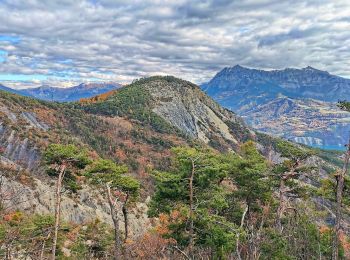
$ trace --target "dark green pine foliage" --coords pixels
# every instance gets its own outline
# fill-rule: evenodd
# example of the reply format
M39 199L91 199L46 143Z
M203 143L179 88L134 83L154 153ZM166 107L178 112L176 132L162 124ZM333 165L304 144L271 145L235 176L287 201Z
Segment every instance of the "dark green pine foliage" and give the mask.
M108 182L111 187L130 194L132 198L137 198L140 187L140 183L136 179L132 177L127 175L128 169L125 165L116 165L113 161L104 159L100 159L95 161L94 161L92 165L88 168L85 174L91 181L94 185L103 185Z
M254 143L250 141L242 145L240 150L240 154L232 157L230 161L230 177L237 186L237 189L232 192L233 200L237 202L244 201L248 208L248 213L261 210L261 208L267 201L271 199L272 189L267 173L268 169L266 160L257 150Z
M230 252L234 246L233 242L235 226L231 223L227 222L225 218L219 213L229 206L226 201L226 196L227 192L221 183L227 175L228 169L228 163L224 156L217 154L211 150L205 149L182 147L172 149L175 157L172 170L165 172L155 172L154 175L156 183L156 192L151 201L149 215L156 216L162 213L169 213L173 210L178 210L188 218L185 222L175 225L169 226L172 230L172 237L176 239L179 244L184 247L188 245L190 238L188 233L189 225L191 221L190 204L190 185L189 180L193 170L193 215L195 243L198 247L209 248L213 249L212 253L218 257L223 256L225 252Z
M94 114L100 114L108 116L119 116L137 120L143 124L151 126L156 131L162 133L174 133L179 131L169 124L169 123L152 111L152 102L153 102L151 94L145 88L142 84L147 84L155 78L150 78L148 79L140 79L127 86L120 89L105 100L94 103L81 105L76 103L74 106Z
M71 144L67 145L61 144L50 144L44 154L44 159L48 167L47 171L48 175L53 176L58 176L60 166L66 165L66 170L65 177L63 180L63 182L68 189L73 192L77 192L76 191L81 188L77 181L77 175L79 175L81 170L85 168L91 161L88 155L88 151L85 149Z

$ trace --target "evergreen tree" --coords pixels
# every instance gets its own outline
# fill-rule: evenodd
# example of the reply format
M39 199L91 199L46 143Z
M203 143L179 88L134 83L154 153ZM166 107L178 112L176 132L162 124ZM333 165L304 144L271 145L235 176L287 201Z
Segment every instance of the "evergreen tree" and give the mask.
M75 170L84 168L90 161L86 150L73 145L51 144L45 152L44 157L46 162L49 166L52 174L52 170L56 175L58 175L56 187L56 194L55 217L55 221L53 241L52 252L52 259L54 260L56 256L57 239L59 227L60 218L61 196L62 185L65 175L67 171L74 172Z
M137 197L140 186L139 182L135 179L126 175L128 168L125 166L116 165L112 160L99 159L93 163L86 173L87 176L91 178L92 182L105 188L110 208L112 219L114 225L115 245L115 251L114 258L119 259L122 254L122 241L119 226L119 220L117 212L118 210L118 203L122 203L122 210L124 217L125 241L128 235L128 207L131 201L132 201Z
M211 255L221 256L233 247L232 238L234 236L235 226L220 215L223 210L228 207L225 197L227 192L221 182L227 177L228 162L224 157L208 149L204 149L183 147L173 149L175 157L172 170L168 172L157 172L154 174L156 181L156 192L151 202L150 211L151 216L157 215L161 213L171 213L173 209L178 209L185 217L185 221L172 226L172 235L178 242L182 246L187 246L188 254L190 258L194 257L195 245L211 249Z

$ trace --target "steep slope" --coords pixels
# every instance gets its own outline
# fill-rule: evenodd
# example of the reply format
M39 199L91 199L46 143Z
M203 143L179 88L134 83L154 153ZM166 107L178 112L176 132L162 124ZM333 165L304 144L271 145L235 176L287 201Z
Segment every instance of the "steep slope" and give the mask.
M37 213L44 214L53 213L54 197L54 179L46 174L42 158L42 151L51 143L69 143L88 148L92 154L98 154L105 158L109 158L117 162L128 166L131 174L142 182L141 203L137 203L135 210L130 212L131 219L130 224L131 232L141 234L143 229L149 225L149 221L146 217L147 206L143 203L152 192L152 181L149 176L150 168L165 169L169 163L170 151L171 146L185 145L186 139L170 133L164 134L156 132L149 127L121 117L103 117L87 114L80 110L76 110L64 104L45 102L0 91L0 174L9 174L9 178L2 178L5 189L14 190L18 195L12 206L30 213ZM72 186L68 186L63 199L62 215L64 220L75 223L83 223L92 221L96 218L111 224L107 203L98 191L92 189L82 177Z
M350 80L332 75L327 72L308 67L303 69L291 69L267 71L245 68L238 65L231 68L225 68L210 81L202 86L205 91L223 106L232 110L243 116L250 125L255 129L287 138L305 144L319 147L330 148L342 147L348 137L349 124L348 115L331 103L339 100L350 99Z
M19 194L18 198L22 203L14 203L14 208L30 213L53 214L55 179L47 174L42 159L42 151L51 143L68 143L87 148L94 157L98 155L129 166L129 174L137 178L141 183L141 192L139 200L129 213L131 234L140 235L153 224L146 214L148 208L147 202L154 191L154 181L149 174L154 170L167 171L171 163L171 147L188 145L193 146L206 146L205 142L218 150L232 150L239 151L241 143L251 138L256 141L261 152L273 163L279 163L296 153L309 153L310 149L250 131L235 114L221 107L201 91L199 87L189 82L171 77L154 77L137 81L130 85L110 93L76 103L58 103L41 101L0 91L0 171L9 173L4 181L6 188L13 189ZM66 221L82 224L98 218L107 224L111 224L106 200L97 189L91 186L84 176L79 176L72 185L67 182L62 204L62 216ZM328 153L310 157L310 165L315 166L315 178L304 175L306 185L320 186L320 180L334 169L334 164L342 162L335 156L329 158ZM319 208L323 209L324 199L316 202Z
M48 101L68 102L75 101L79 100L83 98L89 98L109 91L117 89L121 87L121 85L116 83L83 83L79 85L67 88L62 88L47 86L42 86L35 88L30 88L18 90L13 89L5 87L0 84L0 89L13 93Z
M216 147L229 148L237 147L239 143L252 137L255 134L249 130L241 119L233 113L221 107L209 97L202 92L199 87L189 82L168 76L166 77L153 77L139 80L130 85L119 90L104 100L89 104L83 105L83 109L89 112L107 115L117 115L128 116L142 122L151 124L155 130L168 132L171 127L176 129L190 138L197 138ZM166 121L170 125L161 124L159 117Z

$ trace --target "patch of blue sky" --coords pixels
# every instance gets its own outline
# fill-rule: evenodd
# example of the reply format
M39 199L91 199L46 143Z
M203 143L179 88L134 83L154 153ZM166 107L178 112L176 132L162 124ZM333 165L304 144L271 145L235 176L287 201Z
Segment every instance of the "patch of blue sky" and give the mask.
M68 58L62 57L55 57L55 61L61 64L66 64L70 65L73 64L73 60Z
M62 59L58 61L61 63L64 64L73 64L73 60L71 59Z
M30 68L35 69L38 67L39 63L39 61L35 60L31 60L29 64L28 65Z
M47 78L47 76L46 75L34 74L29 75L21 74L0 74L0 81L23 81L42 80L46 80Z
M20 42L20 37L16 36L6 35L0 35L0 41L7 42L9 42L13 44L16 44Z
M2 63L6 61L7 56L7 52L2 50L0 50L0 63Z
M98 2L98 0L89 0L87 1L94 5L96 5Z
M76 77L77 73L77 70L74 68L68 68L63 70L57 71L53 71L50 73L53 77L54 76L62 78L69 78Z

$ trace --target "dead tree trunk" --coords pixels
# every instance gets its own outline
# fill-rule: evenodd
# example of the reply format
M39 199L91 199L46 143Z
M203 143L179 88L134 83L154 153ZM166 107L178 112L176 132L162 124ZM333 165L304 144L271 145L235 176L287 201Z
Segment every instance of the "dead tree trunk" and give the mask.
M47 236L44 240L42 244L41 250L40 253L40 260L43 260L44 258L44 254L46 242L50 237L51 235L51 231L49 231Z
M243 259L241 258L240 247L239 249L240 245L240 232L243 228L245 220L246 215L249 210L249 205L247 205L242 215L240 226L240 228L241 230L237 232L236 237L236 251L237 259L239 260Z
M283 214L285 207L285 200L284 198L285 182L283 175L280 180L279 191L279 205L277 210L276 227L279 232L282 232L282 224L281 222Z
M337 179L336 200L336 214L334 230L332 249L332 260L338 260L339 238L341 227L341 222L342 218L341 211L343 194L345 177L347 173L349 164L350 154L350 139L349 137L349 142L347 145L347 150L345 156L343 168L341 172L337 175Z
M55 216L55 220L54 233L52 249L52 260L55 260L58 234L59 227L60 221L61 198L61 194L62 186L63 179L65 174L66 166L65 164L61 164L59 174L56 186L56 195Z
M279 196L279 205L277 211L276 221L275 225L277 230L282 233L282 218L285 211L287 207L286 203L286 195L289 191L290 192L294 190L286 187L286 182L290 179L291 179L295 178L299 176L299 174L297 170L300 165L300 161L298 160L297 160L288 172L284 172L281 176L280 179L279 190L278 188Z
M111 214L112 219L114 227L114 233L115 237L114 246L115 250L114 251L114 259L116 260L121 259L122 244L121 243L121 237L119 229L119 220L116 211L115 206L116 206L112 196L110 187L108 183L106 184L106 188L108 196L108 200L110 208Z
M122 208L122 210L124 218L124 226L125 236L124 241L125 243L128 238L128 210L127 205L129 197L129 193L126 193L125 201L124 202Z
M194 159L191 159L191 163L192 167L190 176L189 181L189 193L190 219L189 239L189 256L192 260L193 259L194 239L194 211L193 198L194 194L193 187L193 183L195 172L195 163Z

